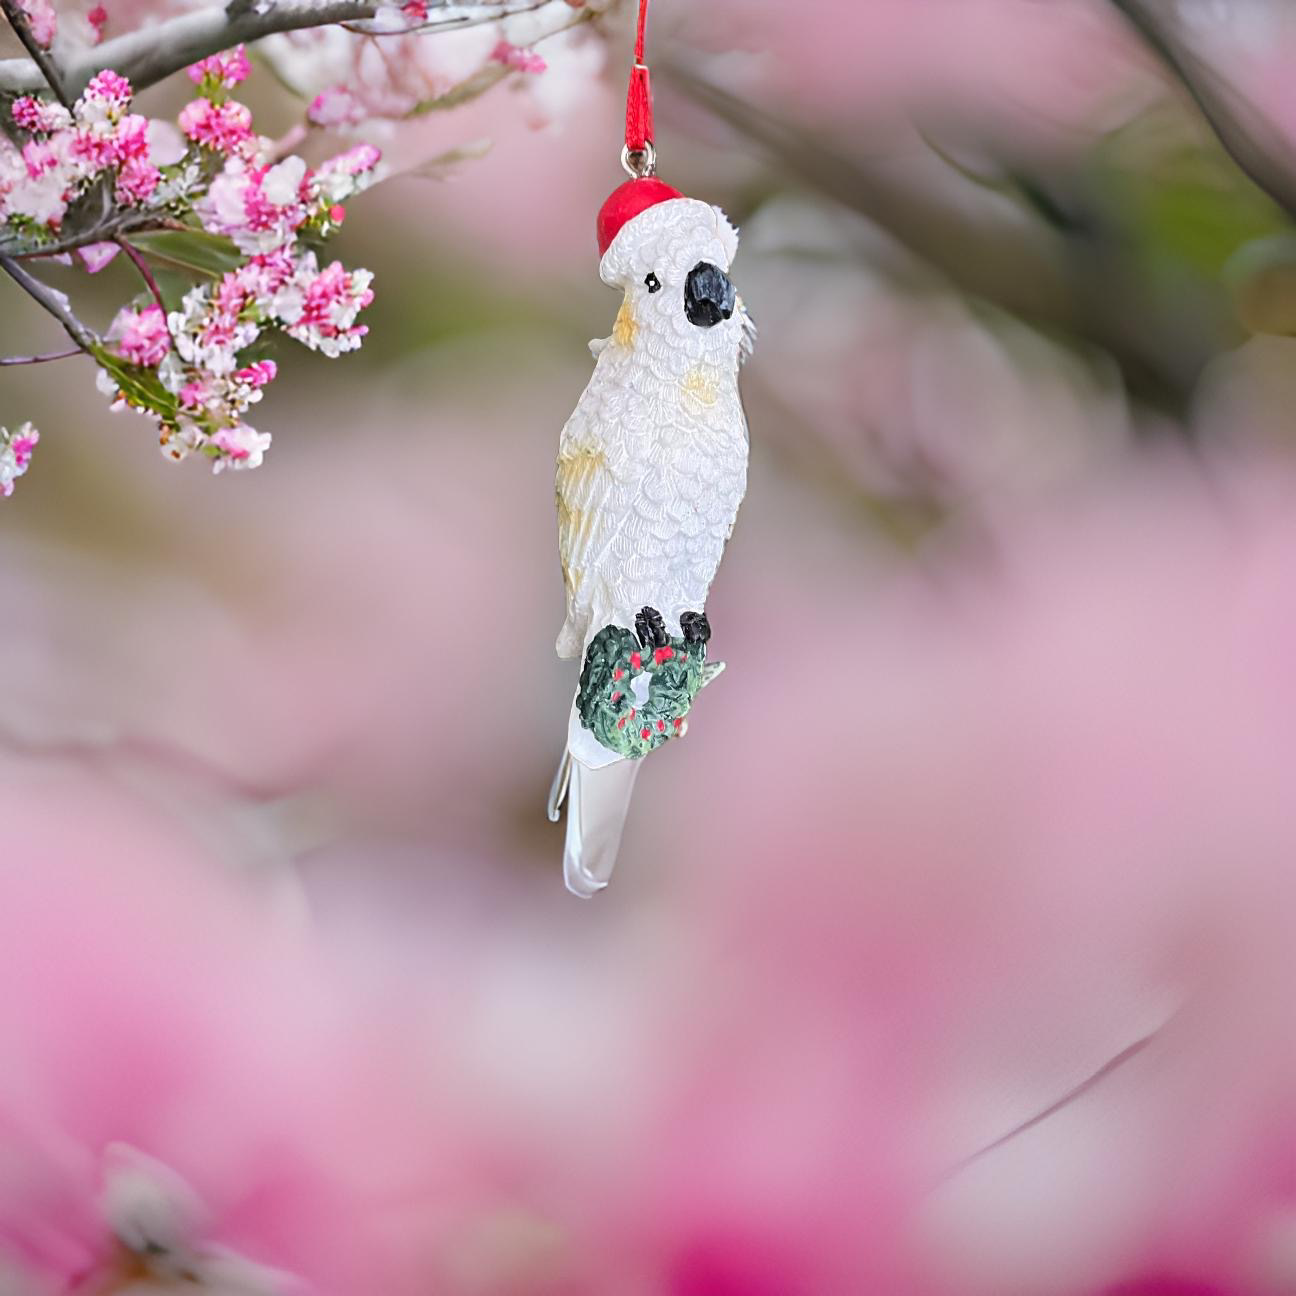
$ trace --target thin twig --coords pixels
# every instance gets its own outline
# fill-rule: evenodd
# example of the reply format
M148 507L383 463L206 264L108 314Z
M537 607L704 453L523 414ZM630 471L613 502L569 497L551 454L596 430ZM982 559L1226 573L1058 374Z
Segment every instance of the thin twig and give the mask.
M91 352L100 344L97 336L73 314L61 295L31 274L11 257L0 256L0 268L10 275L26 292L56 319L80 349Z
M1099 1084L1150 1047L1162 1034L1173 1019L1172 1017L1151 1032L1135 1041L1110 1058L1096 1070L1071 1088L1067 1093L1008 1132L995 1138L958 1162L947 1171L947 1177L952 1177L990 1153L1022 1135L1082 1098Z
M16 0L0 0L0 5L10 25L31 57L45 82L64 106L71 110L72 102L51 54L41 46L32 33L25 13Z
M491 5L447 5L446 9L457 10L439 18L430 16L426 21L391 29L362 26L355 22L343 22L338 24L351 33L377 38L418 34L427 34L450 29L461 29L499 20L515 14L530 12L545 6L551 0L515 0L515 3L499 3Z
M155 228L175 228L175 221L157 213L128 212L118 214L92 228L51 244L19 250L11 245L0 249L0 255L7 255L16 260L30 260L54 256L94 243L114 241L119 235L129 232L138 232Z
M75 347L61 351L29 356L22 356L0 357L0 366L39 364L79 355L86 354L81 347Z
M64 70L64 83L70 92L79 93L97 72L111 67L140 90L206 56L274 34L373 18L380 6L380 0L278 0L262 8L237 1L227 5L212 5L112 39L78 54ZM563 0L526 0L509 4L462 4L447 0L432 0L429 21L417 30L428 35L496 22L512 13L567 3ZM39 67L32 60L0 60L0 93L22 93L41 88L43 80Z
M124 238L118 237L112 240L132 262L147 286L165 319L168 313L166 305L151 269L145 259L138 250Z

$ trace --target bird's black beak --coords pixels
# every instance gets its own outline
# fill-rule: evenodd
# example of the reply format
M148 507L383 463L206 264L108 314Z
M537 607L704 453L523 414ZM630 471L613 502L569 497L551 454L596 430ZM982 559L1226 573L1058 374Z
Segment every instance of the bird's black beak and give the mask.
M736 294L733 284L722 270L709 262L699 262L688 274L685 287L685 312L690 323L701 328L709 328L732 316L736 302Z

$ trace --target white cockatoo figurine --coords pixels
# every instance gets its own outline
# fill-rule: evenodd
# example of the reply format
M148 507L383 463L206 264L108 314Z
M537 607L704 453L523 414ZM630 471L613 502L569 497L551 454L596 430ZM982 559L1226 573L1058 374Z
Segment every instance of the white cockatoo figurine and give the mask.
M737 232L719 208L687 197L650 175L624 183L599 213L600 278L625 294L610 337L590 343L596 362L592 377L561 434L557 470L559 545L568 609L556 646L560 658L583 658L581 685L570 713L566 749L549 799L552 820L568 799L564 873L568 889L585 898L606 886L613 868L640 756L685 731L684 717L698 691L721 667L706 662L706 599L747 485L748 433L737 385L739 365L749 351L755 330L727 274L737 248Z

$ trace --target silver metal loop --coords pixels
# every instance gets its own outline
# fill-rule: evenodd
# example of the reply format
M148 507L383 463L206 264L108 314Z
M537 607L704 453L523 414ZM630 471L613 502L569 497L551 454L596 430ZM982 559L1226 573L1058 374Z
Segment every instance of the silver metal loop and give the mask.
M628 174L635 179L654 175L656 170L656 154L653 142L647 141L643 150L630 150L628 146L623 146L621 157L621 164Z

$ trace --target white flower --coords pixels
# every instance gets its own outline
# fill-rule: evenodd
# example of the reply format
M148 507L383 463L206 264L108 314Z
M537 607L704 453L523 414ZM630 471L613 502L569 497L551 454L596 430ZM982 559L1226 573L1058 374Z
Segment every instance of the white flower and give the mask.
M214 178L204 199L196 205L196 209L205 227L214 232L221 233L244 226L246 219L246 195L251 182L241 159L231 159L220 174Z
M293 283L288 283L277 292L271 304L271 313L287 326L292 326L300 320L304 309L305 299L302 290Z
M68 178L59 167L45 173L35 180L30 180L12 190L8 196L7 209L9 215L26 217L40 224L51 224L60 222L66 210L66 195L68 187Z
M268 201L277 206L286 206L297 199L300 187L306 171L306 162L298 156L291 156L267 170L262 180L261 189L263 194Z
M221 429L211 437L211 442L224 453L213 463L213 472L218 473L226 469L243 470L257 468L262 464L265 451L269 449L272 439L271 434L259 432L244 423L232 428Z

